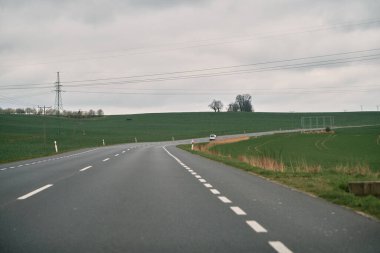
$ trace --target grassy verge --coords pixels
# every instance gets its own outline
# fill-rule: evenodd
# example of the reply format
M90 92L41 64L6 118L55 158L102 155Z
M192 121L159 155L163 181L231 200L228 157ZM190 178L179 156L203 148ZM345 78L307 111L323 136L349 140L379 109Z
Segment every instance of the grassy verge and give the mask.
M227 164L256 174L312 194L337 204L342 205L363 212L380 219L380 199L374 196L368 196L362 197L351 194L348 190L348 182L357 181L380 180L380 150L379 139L380 127L375 128L366 128L341 130L331 135L323 134L288 134L269 136L232 143L220 144L198 144L196 150L191 151L191 145L181 145L180 148L201 156ZM320 145L327 137L328 141L324 141L324 148Z

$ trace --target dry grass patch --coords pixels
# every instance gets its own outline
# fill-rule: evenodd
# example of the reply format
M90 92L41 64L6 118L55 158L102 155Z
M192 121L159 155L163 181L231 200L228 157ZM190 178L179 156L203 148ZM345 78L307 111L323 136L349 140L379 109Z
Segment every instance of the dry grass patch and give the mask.
M238 157L239 162L240 161L246 163L252 166L257 167L268 170L278 172L284 172L285 170L285 165L281 162L279 162L274 159L267 157L253 157L242 155Z

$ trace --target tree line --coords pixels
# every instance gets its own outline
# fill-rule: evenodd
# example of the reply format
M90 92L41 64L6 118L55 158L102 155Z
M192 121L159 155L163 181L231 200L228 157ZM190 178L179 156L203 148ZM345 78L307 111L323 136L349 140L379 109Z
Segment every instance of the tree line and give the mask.
M235 101L230 103L226 108L227 113L228 112L252 112L254 111L252 103L252 99L251 95L247 94L240 94L236 96ZM220 112L223 108L224 104L219 100L214 99L209 106L212 109L216 112Z
M38 110L35 108L6 108L4 109L0 107L0 114L9 114L30 115L48 115L53 116L58 115L58 111L54 109L48 108L44 109L40 107ZM64 110L64 111L59 113L60 116L62 116L74 118L80 118L99 117L104 116L104 112L101 108L96 111L92 109L91 108L89 111L85 111L81 110L75 111Z

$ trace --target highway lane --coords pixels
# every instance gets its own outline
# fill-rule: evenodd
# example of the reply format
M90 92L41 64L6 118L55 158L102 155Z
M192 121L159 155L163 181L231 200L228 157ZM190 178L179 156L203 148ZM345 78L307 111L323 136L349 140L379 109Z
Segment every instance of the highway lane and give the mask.
M379 223L348 210L298 192L222 164L189 154L172 146L164 147L167 143L133 144L95 149L78 155L20 167L16 164L32 164L35 160L5 165L14 168L0 171L0 252L283 252L378 252L380 227Z
M194 168L216 188L223 189L223 194L240 205L245 212L260 223L268 232L268 240L278 240L285 242L287 246L295 252L378 252L380 248L380 223L372 219L362 216L351 210L327 202L323 200L267 180L210 160L190 154L177 148L169 147L172 154L190 167Z
M133 149L139 145L123 145L111 147L107 147L100 149L87 149L80 151L66 153L49 157L45 157L23 161L6 164L1 165L0 178L1 187L0 196L0 206L5 204L15 199L15 196L21 192L25 192L47 182L54 182L63 178L72 176L77 173L77 166L87 166L93 161L97 161L99 157L112 156L117 149Z

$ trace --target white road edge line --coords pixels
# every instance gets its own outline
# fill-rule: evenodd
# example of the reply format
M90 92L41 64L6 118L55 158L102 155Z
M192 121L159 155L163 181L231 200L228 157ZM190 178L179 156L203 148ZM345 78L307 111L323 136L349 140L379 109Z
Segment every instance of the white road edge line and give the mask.
M109 160L111 159L109 158L107 158L101 161L105 162Z
M279 253L294 253L286 247L282 242L278 241L269 241L270 246L271 246Z
M31 192L18 198L18 200L23 200L28 198L48 188L52 186L53 186L53 184L49 184L47 185L46 185Z
M92 166L88 166L84 168L79 171L82 172L88 169L92 168Z
M246 215L246 214L240 207L236 206L231 206L231 208L230 206L231 210L235 212L235 214L240 215Z
M260 233L267 233L267 230L263 227L257 222L253 220L247 220L246 222L255 232Z
M227 198L228 197L222 196L217 197L224 203L232 203L232 201Z

